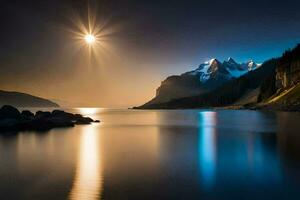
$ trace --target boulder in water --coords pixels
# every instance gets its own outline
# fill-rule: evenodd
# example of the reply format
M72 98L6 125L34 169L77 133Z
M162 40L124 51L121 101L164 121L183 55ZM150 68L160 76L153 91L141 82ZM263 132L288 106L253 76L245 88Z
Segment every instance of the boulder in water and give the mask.
M28 110L25 110L21 112L21 117L24 119L29 119L27 120L32 119L34 118L34 113L32 113L32 112Z
M35 115L29 110L25 110L20 113L17 109L11 106L3 106L0 110L0 132L7 131L24 131L29 130L42 131L46 131L58 127L72 127L76 124L89 124L92 122L101 122L98 120L95 121L89 117L85 117L80 114L74 114L70 113L60 110L55 110L51 112L45 111L37 111Z
M19 119L20 117L20 112L15 107L7 105L5 105L1 107L0 110L0 114L2 119L4 118Z

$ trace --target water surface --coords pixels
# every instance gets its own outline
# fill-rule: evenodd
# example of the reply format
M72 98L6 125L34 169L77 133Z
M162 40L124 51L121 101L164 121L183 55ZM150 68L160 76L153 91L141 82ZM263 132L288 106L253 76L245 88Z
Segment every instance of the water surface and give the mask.
M300 199L299 189L300 185L300 117L299 113L247 111L233 111L227 110L221 111L197 110L149 111L87 108L89 109L70 109L66 111L79 112L102 121L100 124L82 125L73 128L55 129L44 133L28 132L7 136L0 136L0 199L134 199Z

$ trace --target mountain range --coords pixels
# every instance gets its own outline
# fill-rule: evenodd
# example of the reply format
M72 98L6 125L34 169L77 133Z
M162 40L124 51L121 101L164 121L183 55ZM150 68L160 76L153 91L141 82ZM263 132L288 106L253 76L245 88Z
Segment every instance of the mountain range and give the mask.
M249 108L253 109L262 108L268 108L284 110L300 110L300 43L294 49L288 50L279 58L273 58L264 62L263 64L256 64L252 61L242 64L238 64L231 58L222 63L215 59L200 65L196 70L182 74L178 77L189 75L193 75L198 77L198 85L194 92L194 95L190 95L186 92L186 96L176 97L170 95L170 93L165 94L161 92L161 88L165 88L165 84L161 85L155 98L143 105L135 108L144 109L154 109L205 108L218 107L241 108ZM185 83L176 84L171 85L172 90L176 90L176 87L180 87ZM205 87L208 90L199 90ZM186 88L188 91L192 88ZM168 77L163 83L169 79ZM162 99L165 101L160 101Z
M162 82L160 86L156 91L156 96L151 100L142 106L149 106L155 104L164 103L169 101L175 99L197 95L203 94L211 91L229 81L237 78L243 75L260 67L262 65L256 63L251 60L247 62L243 63L237 63L231 56L228 60L221 62L216 59L212 59L199 65L196 69L192 71L186 72L180 75L169 76Z

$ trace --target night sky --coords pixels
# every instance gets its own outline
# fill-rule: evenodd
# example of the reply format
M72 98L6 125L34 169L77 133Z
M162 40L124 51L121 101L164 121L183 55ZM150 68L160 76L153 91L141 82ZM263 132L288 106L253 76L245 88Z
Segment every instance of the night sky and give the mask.
M81 103L85 105L106 107L140 105L155 95L155 90L166 76L174 74L179 74L197 67L200 63L213 57L223 60L230 56L240 62L252 59L258 62L262 62L269 58L279 56L284 50L294 47L300 40L300 1L294 0L275 1L271 0L254 0L250 1L236 0L201 0L195 1L129 0L35 0L0 0L0 22L1 26L0 37L0 89L20 91L48 98L62 100L72 103ZM88 55L86 47L77 45L72 32L78 31L77 26L80 20L86 25L89 10L90 15L96 16L96 25L103 27L103 47L97 50L91 59Z

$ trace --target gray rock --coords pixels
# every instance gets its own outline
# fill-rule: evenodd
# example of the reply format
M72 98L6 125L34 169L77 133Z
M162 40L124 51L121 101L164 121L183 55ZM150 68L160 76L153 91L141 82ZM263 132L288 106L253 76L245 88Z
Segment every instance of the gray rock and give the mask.
M25 110L21 112L21 115L22 119L33 119L34 118L34 114L32 112L28 110Z
M75 119L74 115L75 116L74 114L70 113L60 110L54 110L53 112L52 110L52 115L53 117L57 117L66 119L71 120L75 120L74 117Z
M37 111L35 115L31 112L29 110L25 110L21 113L15 108L11 106L3 106L0 110L0 132L14 131L13 132L29 130L40 131L46 131L58 127L72 127L76 124L89 124L92 122L99 122L92 119L88 117L83 117L82 115L69 113L61 110L55 110L51 112Z
M1 107L0 110L0 115L3 117L1 118L6 118L19 119L20 117L20 112L15 107L7 105L5 105Z
M75 123L76 124L89 124L94 121L94 120L88 117L84 117L77 119Z
M38 119L42 119L51 117L51 112L45 111L37 111L35 115L35 118Z

